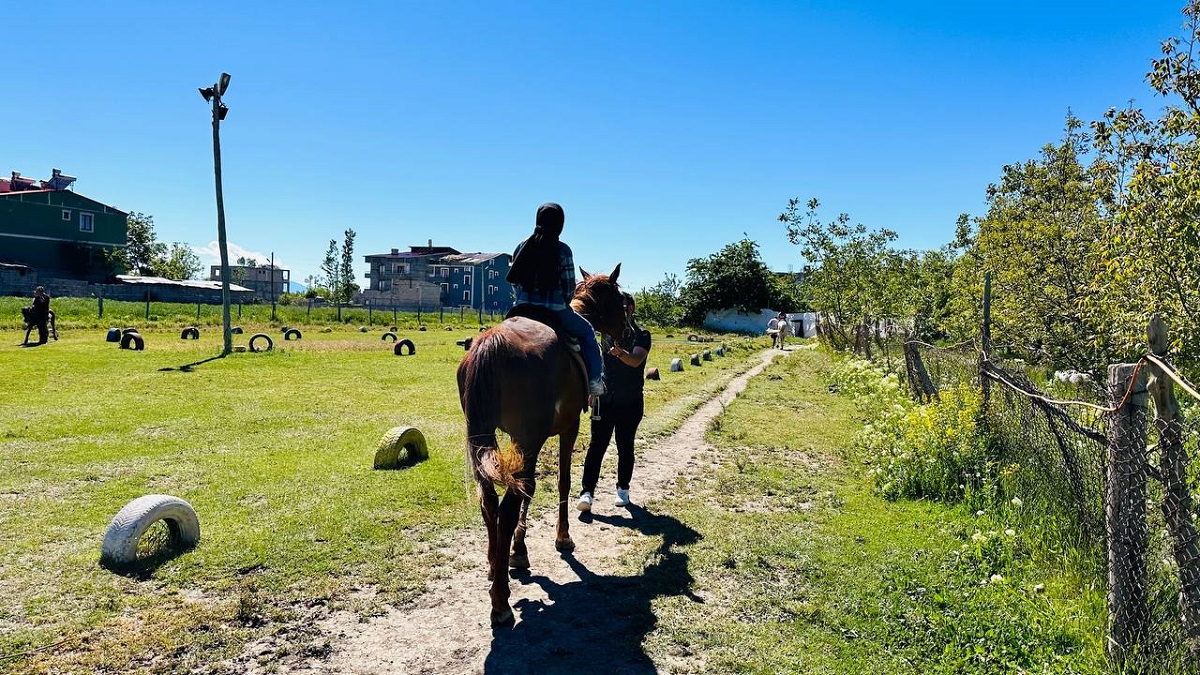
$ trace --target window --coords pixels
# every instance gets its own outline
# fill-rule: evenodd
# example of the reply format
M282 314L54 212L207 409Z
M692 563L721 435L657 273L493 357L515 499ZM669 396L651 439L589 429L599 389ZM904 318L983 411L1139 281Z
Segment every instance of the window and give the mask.
M449 289L449 284L447 283L443 283L441 284L440 285L443 296L448 293Z
M94 223L93 214L89 213L80 213L79 228L80 232L94 232Z
M70 221L72 218L71 210L67 209L62 209L62 221Z
M450 267L441 267L439 271L442 278L448 278L450 273Z
M488 285L487 292L490 296L496 293L496 287L493 285Z
M467 286L471 286L472 276L467 274L464 278L464 285Z
M470 302L470 291L468 290L463 292L463 300L466 304Z

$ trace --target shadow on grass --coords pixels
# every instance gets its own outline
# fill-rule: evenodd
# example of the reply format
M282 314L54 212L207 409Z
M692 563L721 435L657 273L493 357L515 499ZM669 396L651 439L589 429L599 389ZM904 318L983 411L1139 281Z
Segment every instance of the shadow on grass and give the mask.
M595 515L592 519L618 527L627 527L662 539L651 564L640 573L626 576L594 574L568 553L563 556L581 581L561 583L517 569L511 575L522 584L539 584L551 602L520 600L515 606L521 620L515 626L494 628L491 649L485 661L484 673L592 673L637 674L658 672L641 645L658 623L651 604L655 598L681 595L703 603L691 590L693 579L688 569L688 555L673 548L696 543L701 535L673 517L652 514L639 506L629 506L632 518Z
M195 362L187 364L174 368L168 367L160 368L159 372L171 372L175 371L184 372L192 372L196 366L199 366L212 361L224 358L224 355L218 355Z
M145 581L151 579L156 571L164 564L195 548L195 545L184 545L176 543L168 543L160 546L147 555L141 556L131 564L119 566L102 561L101 566L115 574L139 581Z

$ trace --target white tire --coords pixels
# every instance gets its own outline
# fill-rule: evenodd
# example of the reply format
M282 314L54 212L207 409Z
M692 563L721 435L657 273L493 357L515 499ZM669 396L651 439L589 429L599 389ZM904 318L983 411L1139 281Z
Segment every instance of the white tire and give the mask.
M190 548L198 543L200 536L200 528L197 515L189 503L179 498L168 495L154 494L137 498L125 505L110 522L101 548L101 563L110 567L124 567L134 564L137 560L138 542L150 527L158 521L163 521L169 530L171 547L178 549Z

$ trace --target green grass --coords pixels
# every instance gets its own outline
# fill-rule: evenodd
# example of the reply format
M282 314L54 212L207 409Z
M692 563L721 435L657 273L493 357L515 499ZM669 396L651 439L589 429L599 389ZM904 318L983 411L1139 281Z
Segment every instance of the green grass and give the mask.
M7 388L0 418L0 640L0 670L11 672L146 672L185 670L235 654L249 641L320 603L370 614L420 592L430 576L457 563L438 554L436 540L460 528L478 528L478 514L463 462L463 423L453 375L463 352L454 342L478 332L473 326L402 332L418 346L416 356L396 357L377 329L365 334L353 329L306 330L303 341L285 343L272 325L247 323L239 344L259 330L275 337L275 352L214 358L221 348L218 331L204 329L200 341L180 341L177 327L143 328L145 352L123 350L103 340L108 318L89 328L66 312L60 341L33 348L18 347L23 331L0 329L0 367ZM109 520L127 501L154 492L187 499L200 515L202 535L199 547L132 575L118 575L98 566L99 547ZM731 339L732 356L668 375L669 359L716 346L663 338L656 343L648 363L664 372L662 381L647 383L648 429L663 434L724 381L753 364L766 339ZM390 427L417 426L427 437L431 459L400 471L373 471L374 446ZM353 590L369 584L381 592L371 600L356 599Z
M646 637L645 648L657 664L683 658L687 669L720 673L1105 673L1103 642L1105 614L1103 592L1028 550L1026 533L1006 534L1002 514L973 513L930 501L885 501L878 497L847 449L860 424L850 400L827 392L828 356L816 351L802 351L775 362L736 399L710 429L715 472L681 482L672 500L654 506L700 533L695 543L680 545L696 598L667 593L653 602L658 627ZM647 547L629 555L630 569L648 569L662 553Z

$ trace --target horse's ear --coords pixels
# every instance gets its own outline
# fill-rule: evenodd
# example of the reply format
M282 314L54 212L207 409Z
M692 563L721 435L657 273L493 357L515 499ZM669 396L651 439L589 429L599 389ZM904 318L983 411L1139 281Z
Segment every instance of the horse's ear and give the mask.
M609 281L612 283L616 283L620 272L621 266L619 262L609 276Z
M586 280L592 276L592 275L585 270L581 267L579 267L579 270L583 279Z

